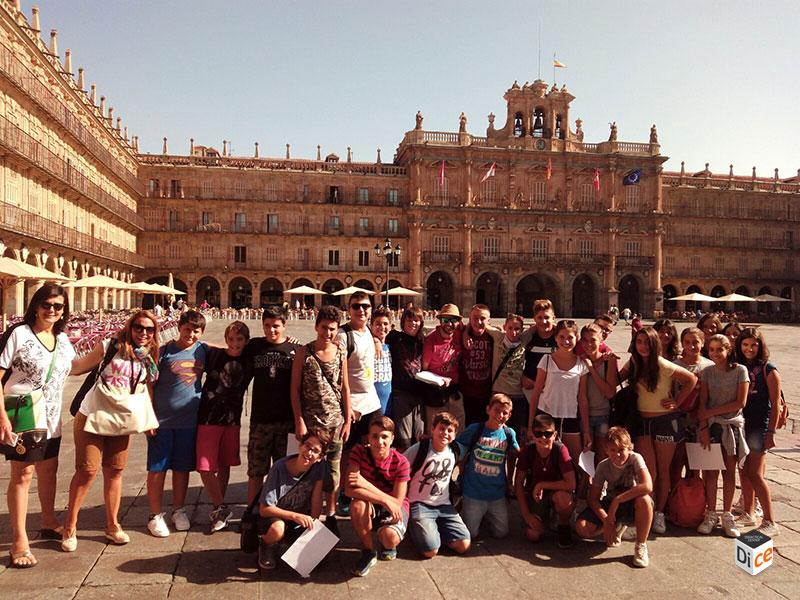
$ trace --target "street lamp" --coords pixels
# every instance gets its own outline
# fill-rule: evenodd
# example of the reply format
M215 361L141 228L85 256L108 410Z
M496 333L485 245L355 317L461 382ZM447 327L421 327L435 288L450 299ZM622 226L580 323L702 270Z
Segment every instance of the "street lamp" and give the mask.
M385 305L388 309L389 275L389 270L392 256L396 257L395 260L398 260L401 253L401 248L399 244L393 248L390 238L386 238L384 245L382 248L377 244L375 245L374 250L377 257L383 256L386 262L386 277L385 284L386 288L385 299Z

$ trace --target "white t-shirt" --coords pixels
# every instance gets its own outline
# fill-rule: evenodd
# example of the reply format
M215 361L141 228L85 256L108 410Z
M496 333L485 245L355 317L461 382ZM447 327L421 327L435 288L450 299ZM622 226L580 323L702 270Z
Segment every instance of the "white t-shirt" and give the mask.
M46 348L28 325L22 325L12 331L6 345L0 354L0 368L10 372L10 376L3 389L4 395L19 395L42 389L44 406L43 414L45 422L35 424L40 428L48 428L48 438L61 437L61 420L62 392L65 381L71 369L71 362L76 354L65 332L57 335L57 344L55 362L50 379L45 386L46 377L54 354Z
M142 362L136 359L132 361L124 358L118 353L117 353L100 375L103 380L110 388L130 392L131 390L131 372L136 382L134 391L143 383L147 376L142 376ZM80 406L79 412L88 417L91 398L95 390L94 386L85 396ZM103 340L103 345L104 357L111 340Z
M438 506L450 503L449 492L449 486L453 471L456 465L455 455L449 446L441 453L435 451L433 445L429 443L429 449L420 469L415 473L411 473L412 477L409 482L407 495L409 502L421 502L430 506ZM416 443L406 450L404 456L408 459L409 464L413 464L420 447L420 443Z
M578 394L580 386L580 378L588 373L588 369L582 359L578 357L573 367L568 370L561 370L552 358L552 354L548 354L540 361L538 369L545 371L547 375L544 388L539 399L539 408L553 417L562 418L574 418L578 416Z
M368 414L381 409L380 400L374 387L375 375L375 343L371 332L367 329L363 332L351 330L353 337L355 348L349 357L347 366L351 408L362 415ZM337 334L336 340L340 342L346 350L347 346L347 331L340 330Z

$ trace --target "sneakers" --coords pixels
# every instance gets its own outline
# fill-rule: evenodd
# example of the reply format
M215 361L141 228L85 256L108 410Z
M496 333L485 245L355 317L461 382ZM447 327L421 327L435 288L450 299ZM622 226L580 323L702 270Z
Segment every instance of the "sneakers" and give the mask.
M763 518L763 509L759 500L756 497L755 503L754 516L757 518Z
M628 526L618 520L616 523L616 535L615 539L613 543L608 546L611 547L618 547L621 543L622 538L623 534L628 530Z
M774 537L779 535L780 533L778 526L775 522L772 522L767 520L763 520L760 526L755 530L770 537Z
M382 561L390 561L394 560L397 556L397 548L386 549L381 546L378 555L378 559Z
M75 529L69 532L64 528L62 536L62 541L61 543L62 551L67 552L72 552L76 551L77 547L77 533Z
M572 533L569 525L558 525L557 532L558 530L558 548L568 548L572 547L573 543Z
M277 545L273 544L272 545L268 544L261 539L259 539L258 562L260 568L266 570L271 570L275 568L276 564L276 553Z
M117 545L122 545L126 544L130 542L130 537L122 529L121 525L118 523L111 528L107 528L105 531L105 538L113 543Z
M744 504L744 500L741 494L738 500L732 508L731 512L735 515L741 515L745 513ZM754 516L756 518L763 518L763 509L759 500L756 497L755 501Z
M661 534L665 533L666 529L665 514L660 511L655 511L651 528L654 533Z
M646 543L640 543L636 542L634 549L634 555L633 562L634 566L638 567L643 568L647 567L649 563L649 559L648 554Z
M377 552L364 549L361 552L360 556L352 572L355 576L362 577L366 576L374 565L377 563Z
M148 527L149 532L155 537L163 538L169 536L170 532L164 518L166 513L162 512L150 516Z
M635 541L637 538L637 530L636 526L627 526L627 527L622 534L620 538L624 541Z
M722 526L727 537L736 538L740 537L740 532L736 525L733 514L730 512L724 512L721 517Z
M338 537L340 537L337 521L335 515L327 515L325 518L324 524L332 533Z
M718 517L716 511L711 511L707 511L703 521L697 528L698 533L705 534L710 534L716 525Z
M229 519L234 515L225 504L221 504L210 511L209 516L211 524L211 532L213 533L221 530L225 528Z
M341 491L337 499L336 511L336 515L344 517L349 517L349 509L351 498L347 496Z
M757 522L754 515L750 515L745 512L735 519L735 524L737 528L748 527L755 527Z
M187 515L183 506L181 506L173 510L171 515L171 519L177 531L186 531L190 529L191 525L190 521Z

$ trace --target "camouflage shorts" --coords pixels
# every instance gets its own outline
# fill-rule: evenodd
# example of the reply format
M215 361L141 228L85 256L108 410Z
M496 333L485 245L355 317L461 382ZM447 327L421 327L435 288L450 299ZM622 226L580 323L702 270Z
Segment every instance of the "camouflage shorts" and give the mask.
M250 424L248 451L248 478L265 477L274 463L279 459L287 455L287 437L294 429L294 423L290 421L266 424Z

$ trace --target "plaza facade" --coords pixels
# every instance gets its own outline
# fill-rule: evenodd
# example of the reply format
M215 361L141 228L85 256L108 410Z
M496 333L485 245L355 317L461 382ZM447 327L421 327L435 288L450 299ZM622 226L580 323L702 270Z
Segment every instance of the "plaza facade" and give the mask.
M2 252L76 278L102 272L122 280L172 281L192 303L240 307L281 303L340 303L333 292L352 285L378 291L388 287L403 286L421 293L413 302L434 309L449 301L464 307L483 301L497 315L518 311L529 317L533 299L551 297L559 315L590 316L615 304L650 315L685 306L668 299L694 291L716 297L736 292L746 295L769 293L793 300L780 310L797 310L799 274L794 260L800 229L800 179L729 174L666 172L655 125L636 142L619 141L616 123L611 125L607 141L585 142L582 121L571 116L573 97L567 90L540 81L512 85L505 93L505 117L490 116L479 137L464 115L454 116L452 131L428 130L422 114L409 115L409 127L390 159L378 151L374 162L358 162L319 150L315 159L293 158L287 144L285 158L260 157L256 143L251 156L230 156L226 142L212 146L205 140L186 140L183 152L171 153L165 138L161 154L139 154L135 135L130 137L93 87L87 92L80 69L76 80L68 54L61 63L54 34L49 47L40 38L36 13L29 22L14 2L3 1L0 73L0 146L4 195L0 204ZM73 298L78 308L116 305L131 299L105 290L88 290ZM324 290L325 297L285 297L283 291L303 284ZM11 297L9 312L21 312L27 289L19 284ZM388 237L400 256L376 254ZM753 304L711 307L754 311Z

